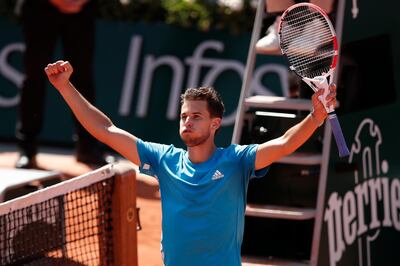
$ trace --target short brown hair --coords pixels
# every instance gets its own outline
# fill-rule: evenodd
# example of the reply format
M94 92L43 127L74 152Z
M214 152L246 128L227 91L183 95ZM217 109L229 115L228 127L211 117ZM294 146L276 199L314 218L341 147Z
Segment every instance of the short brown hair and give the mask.
M185 93L181 95L181 104L183 104L185 100L203 100L207 102L209 112L211 117L215 117L222 118L225 110L224 105L218 92L212 87L201 87L197 88L188 88L185 92Z

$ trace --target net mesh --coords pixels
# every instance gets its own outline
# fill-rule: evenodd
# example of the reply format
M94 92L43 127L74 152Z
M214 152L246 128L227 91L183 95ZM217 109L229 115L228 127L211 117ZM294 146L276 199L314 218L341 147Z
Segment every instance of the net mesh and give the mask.
M311 6L307 5L301 5L287 11L281 19L281 25L279 34L281 47L282 51L287 57L291 67L297 74L303 77L312 78L328 73L332 65L337 54L335 46L336 37L326 18L317 10Z
M112 197L114 190L115 179L113 175L89 185L21 208L13 210L0 216L0 265L113 265L112 219L111 215L112 205ZM48 189L35 193L37 197L41 193L49 193ZM60 184L56 186L59 191L63 184Z

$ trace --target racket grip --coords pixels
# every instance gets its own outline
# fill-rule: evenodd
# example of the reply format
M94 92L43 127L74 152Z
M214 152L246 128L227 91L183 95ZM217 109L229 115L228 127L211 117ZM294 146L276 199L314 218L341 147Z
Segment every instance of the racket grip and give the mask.
M349 155L349 151L343 135L341 127L339 121L335 112L331 112L328 117L331 125L332 131L336 141L339 152L339 157L344 157Z

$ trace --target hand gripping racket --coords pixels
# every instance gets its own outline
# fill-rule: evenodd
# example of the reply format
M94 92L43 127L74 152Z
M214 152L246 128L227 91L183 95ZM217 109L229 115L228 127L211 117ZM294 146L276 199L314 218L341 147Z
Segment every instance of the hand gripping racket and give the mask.
M329 92L328 86L332 81L332 76L336 67L338 52L338 48L336 36L333 26L326 13L318 6L308 3L300 3L290 7L282 14L279 26L279 41L282 52L287 58L291 69L298 75L315 91L319 89L324 89L324 94L319 99L325 107L339 151L339 157L349 156L349 152L337 117L333 106L327 108L325 98Z

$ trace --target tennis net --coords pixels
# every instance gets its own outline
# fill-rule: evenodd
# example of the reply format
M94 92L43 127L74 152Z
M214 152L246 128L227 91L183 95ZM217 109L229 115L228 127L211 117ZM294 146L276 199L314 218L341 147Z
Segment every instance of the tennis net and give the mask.
M120 187L125 185L127 176L134 176L135 170L115 165L108 165L89 173L7 202L0 204L0 265L121 265L121 254L132 253L136 254L136 224L135 217L136 209L134 192L134 185L130 178L130 195L121 195L128 190ZM136 258L129 254L129 265L134 265ZM135 249L124 253L119 250L120 248L129 249L132 245ZM121 247L126 241L129 245Z

